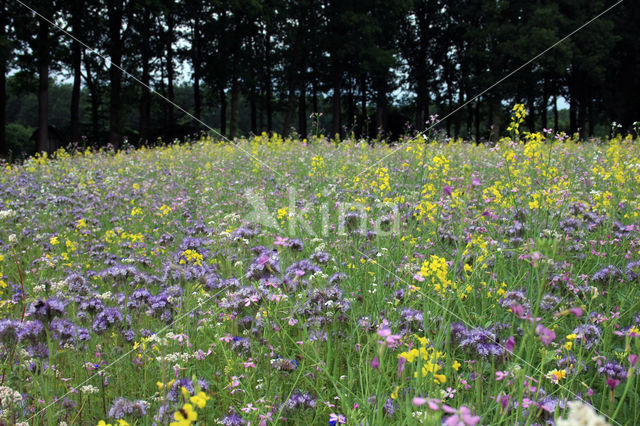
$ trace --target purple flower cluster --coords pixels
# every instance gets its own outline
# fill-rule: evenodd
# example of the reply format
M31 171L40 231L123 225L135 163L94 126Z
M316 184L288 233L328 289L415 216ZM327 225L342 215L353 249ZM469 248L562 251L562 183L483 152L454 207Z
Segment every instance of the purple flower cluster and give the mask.
M124 318L121 312L117 308L111 307L105 307L97 316L93 323L92 327L94 331L99 335L112 326L120 324L123 324Z
M252 280L259 280L264 278L268 278L272 276L280 273L279 254L277 250L273 250L269 251L264 248L250 264L245 274L245 278Z
M455 322L452 326L452 337L454 341L458 343L458 347L482 358L495 358L499 359L505 355L505 349L498 339L497 335L491 328L485 329L479 327L468 329L462 324Z
M282 405L282 409L289 412L301 409L307 408L314 409L316 406L316 398L312 396L309 392L304 393L296 389L290 396Z
M141 400L132 401L122 397L120 397L114 400L109 410L108 415L111 418L118 419L122 419L127 416L132 416L137 418L141 418L146 415L148 405L145 401Z

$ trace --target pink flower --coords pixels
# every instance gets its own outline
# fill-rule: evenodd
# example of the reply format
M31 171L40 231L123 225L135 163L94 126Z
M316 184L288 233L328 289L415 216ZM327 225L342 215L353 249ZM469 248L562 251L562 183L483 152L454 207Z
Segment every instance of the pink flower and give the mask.
M502 372L503 371L498 371L494 374L496 374L496 380L499 381L503 380L505 378L509 375L509 373L508 371Z
M541 340L545 346L547 346L555 339L556 335L554 331L547 328L543 325L539 323L536 327L535 331L538 336L540 336Z
M428 399L426 398L418 397L414 397L412 400L413 405L417 406L421 406L428 402Z
M573 314L577 317L580 317L583 313L583 312L582 308L579 307L569 308L569 312Z
M259 409L255 407L254 408L252 403L250 403L246 406L248 407L241 408L241 412L242 411L246 413L248 413L251 411L256 411Z
M233 336L229 334L228 334L224 336L219 338L220 341L223 341L227 343L231 342L233 340Z
M438 399L430 399L427 401L428 407L432 410L436 411L440 410L440 406L439 405L441 401Z
M619 385L621 381L619 379L615 379L608 377L606 383L607 381L607 385L611 388L609 389L613 390Z
M371 368L375 370L375 369L379 368L380 364L377 355L376 358L375 356L371 362Z
M404 358L399 358L398 361L398 377L400 378L404 370L406 363L406 359Z
M638 361L638 355L636 354L630 354L628 357L629 362L631 363L632 367L635 367Z
M384 327L379 329L378 328L377 334L381 337L386 337L390 335L391 335L391 331L388 327Z
M505 347L508 352L512 353L515 346L515 340L514 336L510 336L505 343Z
M522 305L518 304L513 304L515 305L511 306L511 310L518 318L522 318L524 315L524 308Z
M391 335L386 337L385 341L388 347L392 349L396 348L399 344L402 337L401 335Z
M284 237L277 236L276 239L273 244L277 246L287 246L289 238L287 237L282 238Z
M445 391L442 391L443 395L443 398L447 398L451 399L454 398L457 391L457 390L450 387L447 387Z

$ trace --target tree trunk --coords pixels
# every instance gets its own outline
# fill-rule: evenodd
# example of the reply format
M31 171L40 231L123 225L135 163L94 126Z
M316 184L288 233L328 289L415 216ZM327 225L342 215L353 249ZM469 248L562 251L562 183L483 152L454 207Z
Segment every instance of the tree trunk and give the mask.
M227 108L226 95L223 84L219 84L220 111L220 132L222 137L225 137L226 131L226 112Z
M4 50L7 46L2 46L0 52L0 156L6 156L9 150L6 135L6 94L7 66L8 56ZM0 39L3 39L6 35L7 15L6 10L6 1L2 0L0 3L0 11L2 12L0 15Z
M81 90L81 47L79 43L74 42L73 51L72 65L74 74L71 102L70 121L70 132L71 142L78 142L80 138L80 122L79 105Z
M6 137L6 62L3 57L0 61L0 155L4 156L8 154L8 145ZM0 22L0 26L1 24L4 30L4 24ZM1 37L4 35L0 34L0 36Z
M454 118L454 139L458 139L461 125L461 114L457 113ZM458 94L458 101L462 104L464 104L464 97L463 99L464 93L461 85L459 89Z
M475 140L476 144L480 144L480 100L476 98L475 107Z
M167 57L167 90L168 88L167 96L170 102L174 102L175 97L174 94L174 67L173 58L174 54L173 50L174 32L174 21L172 11L169 11L167 18L167 39L166 43ZM175 127L175 115L174 106L169 104L168 107L167 128L168 132L172 140L176 136Z
M251 130L253 134L257 134L257 114L256 97L255 88L252 88L251 91L249 99L250 103L250 114L251 126Z
M424 95L421 89L418 89L416 95L416 106L414 126L417 131L423 131L425 127L425 112L423 108L424 103L423 98Z
M469 103L467 106L467 110L466 133L466 137L467 139L471 139L472 135L472 131L474 116L474 107L473 103ZM466 97L468 100L469 96L467 93Z
M312 104L314 114L319 112L318 102L317 89L317 84L315 80L315 78L312 84Z
M447 111L452 111L452 102L451 83L447 82ZM447 119L446 124L446 130L447 136L448 138L451 134L451 118L450 115Z
M340 101L341 93L342 78L341 74L336 71L333 77L333 86L332 109L332 138L336 135L341 136L341 123L340 119L341 111Z
M49 73L49 63L50 59L49 52L49 31L48 24L43 18L38 18L38 70L39 78L38 101L38 127L37 150L40 152L49 152L53 151L54 147L50 146L48 131L48 113L49 89L48 85Z
M85 51L83 54L86 73L85 80L90 97L91 105L91 126L93 139L92 144L97 145L99 140L99 113L100 99L97 85L97 81L92 78L92 71L88 57Z
M121 34L123 15L123 5L122 0L108 0L107 4L109 12L109 55L111 62L109 70L110 82L110 91L109 114L110 121L109 136L109 143L116 149L120 147L122 134L121 125L121 114L122 104L121 93L122 75L120 69L123 51L123 42Z
M240 90L238 78L234 75L232 79L231 96L231 106L230 129L230 139L233 140L237 135L238 130L239 108L239 92Z
M360 81L361 101L361 120L362 122L361 127L362 129L360 133L360 137L368 138L368 125L367 102L367 95L366 78L363 74Z
M548 111L549 88L549 85L547 79L545 77L543 85L543 93L541 105L541 125L543 129L546 129L548 125L548 117L547 119Z
M80 43L74 40L72 47L72 54L73 84L71 101L70 120L70 134L71 142L78 142L80 139L80 128L79 105L81 90L81 83L82 49ZM80 35L82 18L81 13L82 7L77 0L74 4L72 19L72 30L75 35Z
M570 77L568 88L569 88L569 96L570 106L569 110L570 122L569 130L572 136L576 132L577 126L577 116L578 102L575 78L575 71L573 71Z
M554 131L557 132L559 131L559 118L557 102L557 94L554 94L553 105L554 125Z
M288 91L287 102L287 106L283 123L282 135L287 136L292 125L292 121L295 110L295 93L294 89L291 84Z
M578 127L579 135L580 139L584 139L586 132L586 119L587 105L584 93L584 87L580 94L578 108Z
M142 62L142 73L141 80L146 86L150 86L150 62L151 58L150 37L151 19L150 12L147 10L144 17L144 24L142 30L141 60ZM143 86L140 102L140 138L143 143L149 140L150 136L151 118L151 94L150 90Z
M527 118L528 120L527 125L528 123L529 131L532 132L532 133L536 131L535 125L536 115L535 105L534 100L534 96L532 95L528 97L528 109L529 109Z
M378 89L376 95L376 130L378 135L385 134L387 133L386 111L387 107L386 102L386 92L382 89Z
M304 88L300 90L298 112L299 110L299 121L298 130L301 138L303 139L307 137L307 123L306 100L306 92Z
M201 94L200 90L201 68L201 59L200 20L197 16L194 21L192 45L193 78L194 115L199 121L201 118Z
M593 103L593 99L590 97L588 101L588 119L589 123L588 130L588 135L592 138L594 134L595 120L595 115Z
M270 37L271 35L269 26L267 28L265 38L265 70L266 68L265 77L265 106L267 118L267 131L270 135L273 130L272 90L271 65L271 48Z

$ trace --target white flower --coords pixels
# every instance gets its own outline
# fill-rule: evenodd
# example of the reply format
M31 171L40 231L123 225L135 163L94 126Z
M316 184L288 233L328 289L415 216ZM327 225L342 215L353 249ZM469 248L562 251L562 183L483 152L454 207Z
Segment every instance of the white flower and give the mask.
M96 387L92 385L84 385L86 386L82 386L80 389L81 392L87 394L92 394L100 392L98 391L100 390Z
M7 386L0 386L0 406L7 408L13 405L20 403L22 400L22 395L18 392Z
M17 238L15 234L10 234L8 238L9 243L12 245L16 244L17 242Z
M109 300L113 294L109 291L106 292L96 296L102 300Z
M568 402L569 412L566 420L561 418L557 420L557 426L577 426L581 425L586 426L611 426L605 419L605 418L597 414L593 407L580 401L572 401Z
M16 215L15 211L8 209L10 210L0 210L0 220L2 220L10 218L15 216Z

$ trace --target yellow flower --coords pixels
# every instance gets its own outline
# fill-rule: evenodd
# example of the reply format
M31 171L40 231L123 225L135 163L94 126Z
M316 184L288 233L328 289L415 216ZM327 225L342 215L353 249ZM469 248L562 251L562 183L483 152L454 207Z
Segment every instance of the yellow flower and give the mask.
M397 356L403 358L410 363L412 363L415 359L415 358L419 356L419 352L417 349L413 349L408 352L404 352Z
M118 425L121 426L129 426L129 423L126 421L122 419L119 419L118 421Z
M422 346L427 346L429 343L429 339L425 337L416 336L416 337L419 341Z
M181 392L185 400L190 396L190 392L185 388L187 387L182 386L181 388Z
M446 376L442 374L434 374L434 380L437 384L441 384L446 382Z
M560 370L554 369L548 373L548 377L554 382L557 382L562 379L566 377L566 371L564 370Z
M398 392L400 388L400 386L396 386L394 390L391 394L390 397L395 400L398 396Z
M59 244L59 241L57 236L53 237L49 240L50 244L54 246Z
M197 420L197 414L194 410L192 404L185 404L182 408L175 412L174 411L174 416L175 422L170 423L171 426L185 426L190 425Z
M98 426L111 426L111 424L107 424L104 420L100 420L97 425Z
M461 365L461 363L460 363L456 360L455 360L452 365L452 367L455 371L459 371L458 370Z
M206 402L211 398L205 394L205 393L201 391L196 395L195 395L190 398L190 402L194 404L199 408L203 408L206 406Z

